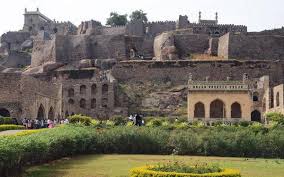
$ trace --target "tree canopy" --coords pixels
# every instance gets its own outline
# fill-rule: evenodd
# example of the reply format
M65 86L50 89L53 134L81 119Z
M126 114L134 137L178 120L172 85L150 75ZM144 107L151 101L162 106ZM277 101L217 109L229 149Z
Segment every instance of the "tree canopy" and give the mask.
M128 21L127 18L127 14L122 15L115 12L111 12L110 15L109 19L108 17L107 20L106 24L108 25L115 26L117 26L126 25Z
M130 17L130 21L141 20L145 23L148 21L147 15L148 14L142 11L144 10L139 9L141 10L136 10L131 13Z

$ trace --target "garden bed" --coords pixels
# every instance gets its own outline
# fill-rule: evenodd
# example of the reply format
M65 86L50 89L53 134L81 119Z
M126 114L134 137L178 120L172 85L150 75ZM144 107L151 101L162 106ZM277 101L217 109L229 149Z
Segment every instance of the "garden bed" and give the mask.
M192 167L192 173L188 172L189 173L184 173L172 171L164 171L163 169L159 169L162 171L158 171L157 168L159 166L142 166L144 167L139 167L131 169L130 172L130 177L241 177L240 173L238 170L232 169L221 169L217 171L210 172L206 172L207 171L198 167ZM194 171L199 171L197 170L203 171L201 170L205 171L204 173L194 173ZM195 170L193 169L196 168Z

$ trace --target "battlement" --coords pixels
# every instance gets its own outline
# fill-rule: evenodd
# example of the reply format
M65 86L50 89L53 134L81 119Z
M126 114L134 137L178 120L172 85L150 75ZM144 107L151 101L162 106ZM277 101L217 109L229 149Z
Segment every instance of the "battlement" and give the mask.
M200 90L208 91L212 90L217 91L247 91L249 88L248 84L247 84L242 81L188 81L188 89L191 91L197 91L195 90L202 91Z

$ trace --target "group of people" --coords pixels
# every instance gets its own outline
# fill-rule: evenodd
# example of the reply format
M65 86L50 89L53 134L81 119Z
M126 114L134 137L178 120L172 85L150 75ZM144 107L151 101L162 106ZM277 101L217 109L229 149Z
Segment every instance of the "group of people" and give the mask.
M143 126L145 122L144 121L142 115L138 114L133 115L135 116L131 115L129 116L129 120L133 122L133 125L139 126Z
M34 119L29 119L25 118L22 120L22 124L27 128L25 129L31 129L48 128L52 128L57 124L65 124L69 123L69 121L66 117L66 119L57 119L53 120L49 119L45 120L41 119L42 120Z

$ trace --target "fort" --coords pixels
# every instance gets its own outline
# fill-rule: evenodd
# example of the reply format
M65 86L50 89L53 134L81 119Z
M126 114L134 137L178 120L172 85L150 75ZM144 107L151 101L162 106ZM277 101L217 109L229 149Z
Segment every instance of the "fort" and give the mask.
M217 12L213 20L202 19L200 11L198 23L192 23L186 15L180 15L176 21L145 22L137 20L128 23L124 26L103 26L100 22L93 20L82 22L78 27L69 22L59 22L51 20L39 11L24 10L24 24L22 30L6 33L1 36L0 57L0 115L17 118L48 119L63 118L73 114L83 114L102 119L106 119L115 115L126 115L131 113L140 112L149 115L187 116L189 120L202 119L210 122L211 118L237 121L244 120L265 122L265 112L276 111L284 112L283 98L284 66L284 28L255 32L248 32L245 25L219 24ZM184 107L187 111L183 112Z

